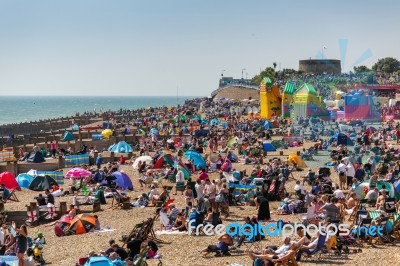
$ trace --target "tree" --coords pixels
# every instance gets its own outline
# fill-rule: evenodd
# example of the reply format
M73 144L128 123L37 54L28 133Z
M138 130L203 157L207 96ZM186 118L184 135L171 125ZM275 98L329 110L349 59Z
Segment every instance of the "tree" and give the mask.
M264 77L268 77L270 78L272 82L274 82L277 76L277 74L273 68L269 67L266 68L266 69L261 72L261 73L257 75L252 78L252 83L256 85L259 85Z
M393 73L400 70L400 61L397 60L397 59L390 57L385 57L387 58L379 59L378 62L373 65L372 68L374 71L381 72L389 74Z
M360 65L362 66L354 66L354 72L357 73L362 73L369 72L372 70L370 69L366 66L364 65Z

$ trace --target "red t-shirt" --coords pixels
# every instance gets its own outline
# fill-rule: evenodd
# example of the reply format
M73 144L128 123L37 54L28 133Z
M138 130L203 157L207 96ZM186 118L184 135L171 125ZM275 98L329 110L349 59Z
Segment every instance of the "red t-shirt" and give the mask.
M204 180L208 179L209 177L207 173L205 172L201 172L199 175L199 179L203 181Z

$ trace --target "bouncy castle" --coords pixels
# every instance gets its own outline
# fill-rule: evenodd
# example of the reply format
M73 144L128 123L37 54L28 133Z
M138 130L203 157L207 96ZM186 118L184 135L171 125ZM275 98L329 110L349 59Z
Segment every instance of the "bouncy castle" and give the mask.
M352 120L358 119L369 120L380 120L380 114L378 110L375 106L372 95L368 95L362 90L353 90L344 97L345 104L344 105L344 117L347 121Z
M267 119L271 119L271 117L276 116L280 116L281 114L281 103L282 99L279 88L277 85L273 85L271 79L267 77L264 77L260 84L260 114L261 118Z
M321 96L319 96L315 89L312 85L308 83L303 83L295 93L293 99L292 108L291 113L292 111L292 119L312 117L316 117L324 119L329 119L329 113L325 106Z
M293 97L296 90L296 87L294 83L288 82L285 85L284 90L282 94L282 118L289 118L291 117L290 108L293 102Z

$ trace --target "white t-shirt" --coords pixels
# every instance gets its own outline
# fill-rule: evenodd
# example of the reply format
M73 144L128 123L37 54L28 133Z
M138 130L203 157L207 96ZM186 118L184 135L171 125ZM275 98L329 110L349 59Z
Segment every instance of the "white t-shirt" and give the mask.
M338 189L334 191L333 194L336 198L345 198L345 196L342 190Z
M195 188L196 194L197 192L197 197L198 199L202 197L203 197L203 188L204 188L203 186L196 183Z
M355 169L353 165L352 164L348 164L346 168L347 168L347 176L354 177L355 173Z
M373 190L369 190L365 197L365 199L366 199L370 201L375 200L378 198L378 193Z
M54 197L58 197L62 196L63 192L59 189L60 190L57 190L51 193Z
M337 169L339 173L342 172L346 172L347 168L347 167L344 163L340 163L337 168Z
M177 172L176 179L176 183L181 182L181 183L184 182L184 174L182 170L180 170Z
M295 192L296 191L301 190L301 193L304 194L305 194L305 190L303 186L304 185L298 184L297 183L294 187Z
M209 197L207 198L211 199L215 199L216 195L215 196L216 191L216 187L215 184L212 183L208 185L206 183L205 188L206 193Z
M149 198L151 199L154 195L160 195L159 191L158 190L154 188L153 190L152 188L149 194Z

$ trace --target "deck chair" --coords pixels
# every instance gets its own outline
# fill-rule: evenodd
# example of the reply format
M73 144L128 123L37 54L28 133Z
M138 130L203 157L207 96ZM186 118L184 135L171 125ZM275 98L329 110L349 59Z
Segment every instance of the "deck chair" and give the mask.
M352 233L358 241L357 240L358 244L362 245L363 244L359 241L362 240L366 241L367 244L372 245L373 245L372 240L373 242L373 238L371 235L363 236L365 235L360 235L358 229L362 227L365 227L368 231L371 225L372 227L372 223L373 219L371 218L365 218L365 215L360 215L360 220L358 224L352 229ZM369 217L369 214L368 215Z
M396 201L395 198L386 198L384 204L384 209L387 214L391 214L396 212L396 208L395 205Z
M315 182L316 178L315 177L315 172L313 171L311 172L309 172L308 175L308 184L311 186L313 186Z
M378 235L378 239L377 243L382 244L391 243L389 244L394 244L394 240L392 236L391 235L392 232L389 232L387 229L387 224L389 220L389 217L382 217L377 219L377 226L383 228L383 235Z
M19 202L19 200L15 193L15 192L14 188L13 190L9 190L5 189L4 191L3 198L2 196L3 200L4 204L5 203L9 200L12 201Z
M129 197L125 199L122 196L117 190L113 190L112 193L113 197L112 201L111 208L116 208L121 207L125 204L123 203L129 203L130 198Z
M299 266L299 265L296 260L296 254L299 252L300 248L299 246L296 251L292 253L292 255L284 261L279 261L274 265L277 266Z
M307 250L301 250L298 252L296 257L297 261L299 261L301 257L302 254L306 254L308 259L312 259L314 257L319 260L321 257L323 248L324 248L327 236L327 234L320 234L318 238L317 246L313 249Z
M354 221L356 218L358 211L353 211L350 215L348 219L350 221ZM361 201L356 201L356 204L354 208L355 210L359 210L360 209Z
M305 214L300 214L299 220L304 224L308 225L309 224L316 224L316 213L315 206L311 206L310 204L307 209L307 213Z

